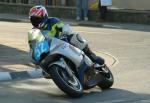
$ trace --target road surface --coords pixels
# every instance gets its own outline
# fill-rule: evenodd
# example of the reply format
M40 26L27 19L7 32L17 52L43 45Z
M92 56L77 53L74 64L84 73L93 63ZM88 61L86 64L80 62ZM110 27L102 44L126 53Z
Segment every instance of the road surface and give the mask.
M143 25L123 24L104 24L103 28L99 27L73 26L73 30L79 33L85 37L89 42L89 44L93 50L97 51L101 51L113 55L119 61L118 64L111 68L114 75L115 82L113 86L110 90L102 91L97 87L90 90L85 91L84 96L78 99L72 99L65 95L62 91L57 88L53 81L41 78L37 79L31 79L19 81L1 82L0 85L0 101L3 103L124 103L150 103L150 81L149 77L150 71L149 67L150 61L150 26ZM27 32L32 26L28 23L6 22L0 22L0 71L19 71L28 70L32 68L27 66L30 62L29 57L27 51L28 51L27 38Z

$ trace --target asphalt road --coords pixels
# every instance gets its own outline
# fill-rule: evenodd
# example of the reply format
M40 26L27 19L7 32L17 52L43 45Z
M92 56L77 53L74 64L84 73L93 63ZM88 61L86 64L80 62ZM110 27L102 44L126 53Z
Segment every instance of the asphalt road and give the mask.
M106 91L102 91L97 87L93 89L86 91L83 97L78 99L74 99L70 98L57 88L55 84L51 80L41 79L32 79L28 80L16 81L4 82L0 83L0 102L5 103L124 103L150 103L150 81L149 77L150 71L149 67L150 61L150 30L150 26L143 25L121 24L104 24L103 28L99 27L88 27L74 26L73 29L75 31L82 34L89 42L89 44L93 50L106 52L114 56L118 59L119 63L112 68L111 69L114 75L115 82L112 88ZM31 27L31 25L27 23L4 22L0 22L0 71L18 71L30 69L27 65L30 60L27 51L28 51L27 38L27 32Z

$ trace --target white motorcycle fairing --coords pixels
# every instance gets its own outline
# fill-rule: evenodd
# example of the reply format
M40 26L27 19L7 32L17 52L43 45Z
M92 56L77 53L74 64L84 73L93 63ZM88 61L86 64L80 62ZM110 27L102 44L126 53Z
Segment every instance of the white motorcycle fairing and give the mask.
M78 74L79 79L82 84L84 85L84 75L88 68L93 66L93 62L89 59L89 57L85 55L83 51L68 43L62 40L55 38L56 37L50 38L46 38L46 34L44 34L42 32L42 35L44 35L45 38L44 41L38 42L35 48L36 48L33 53L35 52L36 53L40 56L40 60L38 65L46 72L48 72L52 65L57 65L65 69L66 69L70 76L72 75L71 70L71 69L75 69ZM73 66L67 64L66 57L67 59L67 60L71 61L72 64L73 62ZM49 45L49 49L48 49L47 44ZM47 48L45 48L45 44L46 44L46 46ZM40 35L41 35L41 33L39 31ZM46 41L48 43L45 43ZM46 56L45 54L46 51ZM42 55L44 54L45 56ZM95 82L94 85L96 84ZM39 52L36 52L37 51Z
M83 54L84 54L81 50L73 46L68 43L56 38L52 38L50 44L50 51L49 55L54 55L58 54L66 57L72 61L76 66L78 68L80 65L83 58Z

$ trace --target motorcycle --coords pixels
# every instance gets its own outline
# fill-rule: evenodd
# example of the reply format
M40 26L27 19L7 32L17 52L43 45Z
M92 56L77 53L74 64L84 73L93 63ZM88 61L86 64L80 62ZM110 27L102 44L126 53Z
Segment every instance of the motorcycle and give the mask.
M67 94L72 97L81 97L83 94L83 90L89 89L95 87L95 86L99 86L102 89L106 89L110 88L113 84L114 80L113 76L106 64L102 65L100 65L91 61L89 57L81 50L70 44L65 41L56 38L52 38L48 40L44 39L40 42L36 42L34 43L35 47L33 51L32 52L32 56L36 62L36 63L46 74L50 75L50 76L54 82L61 90ZM38 30L34 30L32 31L33 35L43 35L43 38L47 38L46 36L47 34Z

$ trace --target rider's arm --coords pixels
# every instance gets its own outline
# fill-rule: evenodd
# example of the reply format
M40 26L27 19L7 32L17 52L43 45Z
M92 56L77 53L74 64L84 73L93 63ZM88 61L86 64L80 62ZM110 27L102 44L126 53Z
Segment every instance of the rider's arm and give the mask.
M45 30L46 30L50 31L48 33L48 35L51 39L51 37L55 37L59 38L61 34L62 30L62 28L64 25L63 21L59 20L58 18L50 17L47 22L46 27L45 25Z
M51 23L53 26L52 25L52 30L50 31L57 33L55 34L59 34L59 38L61 34L63 34L68 35L72 33L72 31L70 25L64 23L64 22L57 18L51 18Z

